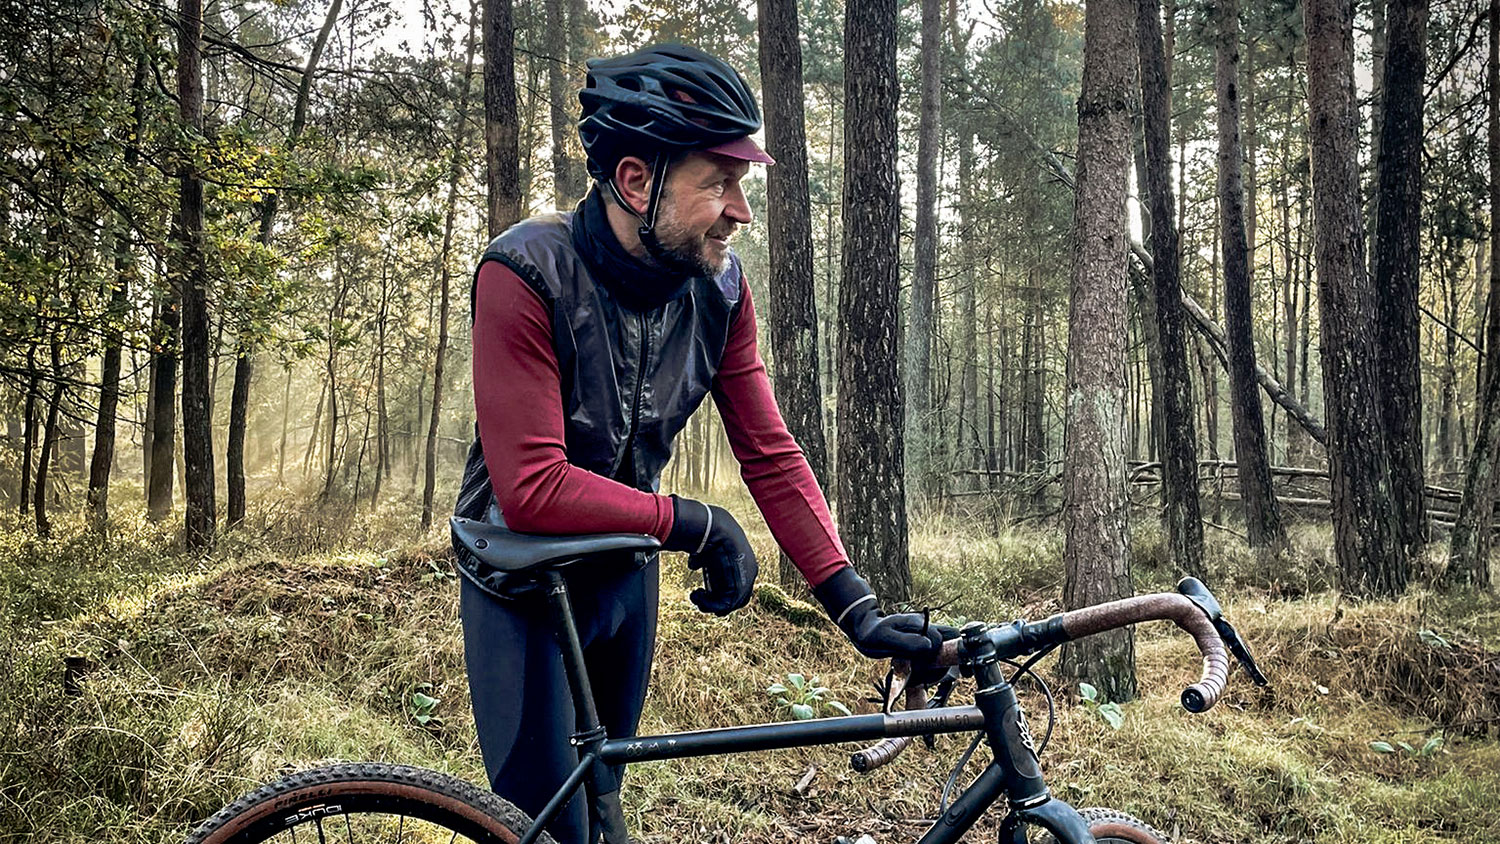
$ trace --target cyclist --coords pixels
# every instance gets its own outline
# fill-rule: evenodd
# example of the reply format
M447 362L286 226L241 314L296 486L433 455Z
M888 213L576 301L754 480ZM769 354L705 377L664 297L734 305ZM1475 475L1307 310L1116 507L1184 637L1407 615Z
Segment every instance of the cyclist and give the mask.
M944 634L916 614L883 615L871 589L850 565L816 479L780 416L757 345L755 308L729 238L753 219L740 182L752 164L775 164L750 136L762 126L758 106L742 75L722 61L690 46L663 45L588 64L579 130L593 187L574 212L541 215L514 225L487 246L474 276L472 338L477 437L469 453L456 514L539 534L644 533L658 537L666 550L688 552L690 568L704 570L704 585L689 596L700 610L723 615L747 605L759 566L735 517L716 505L655 492L675 438L704 398L712 394L743 477L774 535L833 619L865 656L922 658L934 654ZM461 554L461 610L468 675L481 750L492 788L535 817L577 763L573 707L545 601L513 600L494 572ZM652 662L657 614L658 562L653 554L632 564L579 566L567 576L599 715L611 737L635 734ZM617 811L617 799L586 808L580 795L548 829L560 844L597 841L600 812ZM618 788L620 771L600 769L602 793Z

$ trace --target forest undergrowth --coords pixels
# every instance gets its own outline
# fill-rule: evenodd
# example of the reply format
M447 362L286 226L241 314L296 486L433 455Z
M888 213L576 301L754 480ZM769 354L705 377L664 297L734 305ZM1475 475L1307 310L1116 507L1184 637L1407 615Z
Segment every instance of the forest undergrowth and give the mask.
M176 538L136 517L115 524L103 535L70 523L44 543L6 522L0 528L0 841L173 842L234 796L283 773L333 760L381 760L428 766L479 782L483 774L469 712L454 579L443 529L412 540L408 501L355 517L289 500L264 506L206 558L176 553ZM1224 702L1205 716L1188 715L1176 702L1198 663L1189 640L1161 624L1137 632L1141 699L1115 711L1061 697L1043 767L1056 794L1078 805L1111 805L1137 815L1183 842L1456 842L1500 834L1500 605L1493 597L1413 591L1400 601L1352 605L1329 591L1329 530L1304 524L1282 561L1260 560L1232 536L1211 536L1211 581L1273 682L1258 690L1236 671ZM632 824L645 842L820 842L867 833L883 844L917 840L968 737L953 736L865 777L847 769L848 745L658 763L632 768L624 793ZM787 719L789 709L765 689L795 673L828 688L825 698L866 712L879 666L859 657L820 613L764 583L749 609L724 619L699 614L686 600L687 573L679 558L665 563L660 645L642 733ZM1062 537L1047 525L1005 529L977 514L948 512L919 519L912 538L917 602L950 621L1044 616L1060 608ZM1132 547L1138 591L1171 588L1156 530L1137 528ZM735 502L770 573L776 559L769 535L747 499ZM1033 726L1041 730L1047 706L1028 689ZM968 840L993 840L993 817ZM803 794L792 786L817 767ZM981 770L982 749L963 780Z

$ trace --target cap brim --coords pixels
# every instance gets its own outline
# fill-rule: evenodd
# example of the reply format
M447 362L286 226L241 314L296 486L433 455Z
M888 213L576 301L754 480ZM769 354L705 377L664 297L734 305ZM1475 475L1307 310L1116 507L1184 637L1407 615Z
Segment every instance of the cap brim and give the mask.
M770 165L775 164L775 160L761 148L757 144L751 137L747 136L731 142L710 148L704 151L746 161Z

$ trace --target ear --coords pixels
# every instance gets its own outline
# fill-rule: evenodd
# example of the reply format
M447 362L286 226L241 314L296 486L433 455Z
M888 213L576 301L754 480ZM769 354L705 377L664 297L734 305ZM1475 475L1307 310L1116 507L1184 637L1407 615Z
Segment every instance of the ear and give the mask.
M614 173L614 182L619 194L636 214L645 214L649 202L649 193L651 185L652 172L649 164L639 157L626 156L617 163Z

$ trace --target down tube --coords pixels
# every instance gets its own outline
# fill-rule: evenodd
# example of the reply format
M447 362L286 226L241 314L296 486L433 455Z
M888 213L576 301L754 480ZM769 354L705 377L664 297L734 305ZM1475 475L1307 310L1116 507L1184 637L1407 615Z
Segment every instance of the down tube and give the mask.
M795 722L717 729L661 735L607 740L600 750L600 761L612 765L701 756L871 740L893 737L973 731L984 727L984 716L976 706L965 706L886 714L859 715Z

